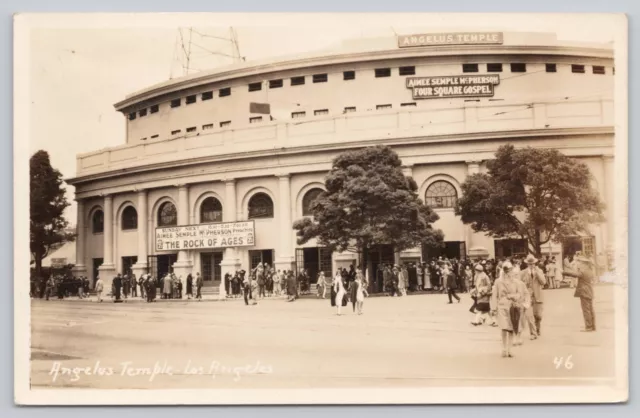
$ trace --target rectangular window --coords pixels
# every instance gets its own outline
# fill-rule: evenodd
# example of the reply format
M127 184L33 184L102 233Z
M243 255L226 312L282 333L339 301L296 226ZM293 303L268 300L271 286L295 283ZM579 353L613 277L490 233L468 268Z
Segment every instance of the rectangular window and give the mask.
M376 106L376 110L385 110L393 108L391 104L384 104L382 105L378 105Z
M571 66L572 72L573 73L585 73L585 66L583 65L578 65L574 64Z
M171 108L173 108L181 106L181 99L179 98L177 99L171 100L170 105Z
M349 113L356 112L356 107L345 107L344 109L344 113Z
M283 86L283 80L281 79L278 79L274 80L270 80L269 82L269 86L271 89L284 87Z
M196 95L191 95L186 97L186 104L192 104L196 102Z
M256 123L258 123L262 121L262 116L259 116L255 117L251 117L249 120L251 124Z
M526 64L524 63L512 63L510 64L511 70L511 72L515 72L520 73L526 72Z
M222 121L224 122L220 122L220 126L221 128L225 127L229 127L231 125L231 121Z
M131 112L130 114L129 112L128 118L131 122L131 120L135 120L136 118L136 112Z
M416 102L410 102L406 103L401 103L401 107L415 107L417 106Z
M180 129L177 130L175 130L171 131L171 135L176 135L182 132L181 131Z
M145 137L141 138L141 141L146 141L147 139L148 138Z
M546 72L554 73L557 72L557 65L554 63L547 63L546 65L545 63L545 68Z
M227 87L229 88L223 88L219 90L219 97L226 97L231 95L231 88Z
M375 77L377 78L386 77L390 77L391 75L391 69L389 68L381 68L379 69L375 69Z
M150 112L151 114L156 113L159 111L159 105L153 105L151 106L150 107Z
M479 71L478 66L478 64L464 64L462 65L463 73L474 73Z
M208 130L213 129L213 124L204 124L206 125L202 125L202 130Z
M213 98L213 92L211 91L207 91L209 92L203 92L201 96L201 100L203 101L210 100Z
M346 80L353 80L356 78L355 71L344 71L343 74L343 79Z
M328 81L328 76L325 72L325 74L317 74L313 75L313 83L323 83Z
M152 134L151 139L159 138L158 137L160 136L157 134L153 135Z
M147 114L147 109L145 108L146 109L141 109L139 112L139 116L142 117L146 116Z
M195 127L188 127L186 130L187 133L197 132L196 131L197 128Z
M502 63L488 63L487 66L487 72L502 72L503 70L503 68Z
M255 83L250 83L248 86L248 90L249 92L258 91L262 90L262 84L261 82L257 82Z
M292 77L291 80L291 86L304 85L305 83L305 77L303 76L300 76L296 77Z
M399 68L399 75L402 76L415 75L415 66L404 66Z
M603 66L593 66L593 74L605 75L605 67Z
M302 111L300 112L292 112L291 117L295 119L296 118L302 118L306 116L306 112Z
M328 109L319 109L321 110L316 110L314 111L314 115L317 116L328 115L329 113Z

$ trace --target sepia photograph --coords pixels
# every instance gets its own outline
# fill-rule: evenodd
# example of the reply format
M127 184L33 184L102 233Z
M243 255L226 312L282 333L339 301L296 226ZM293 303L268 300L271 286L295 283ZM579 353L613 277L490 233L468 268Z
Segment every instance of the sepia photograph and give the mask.
M627 19L621 14L149 14L18 14L14 17L15 185L15 400L23 405L248 404L619 403L628 399L627 190Z

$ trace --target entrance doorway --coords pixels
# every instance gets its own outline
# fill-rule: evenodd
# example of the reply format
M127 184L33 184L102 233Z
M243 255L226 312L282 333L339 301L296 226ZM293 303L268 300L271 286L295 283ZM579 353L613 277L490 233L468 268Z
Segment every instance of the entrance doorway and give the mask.
M463 259L467 257L466 250L466 243L463 241L445 241L443 247L437 249L422 247L422 255L423 261L428 262L435 258L441 257L449 259Z
M212 285L216 282L220 283L221 279L221 268L220 263L222 262L223 254L222 252L210 252L206 253L200 253L201 261L201 265L202 275L203 281L205 285Z
M494 240L494 248L495 254L497 259L504 258L517 257L521 258L526 256L527 252L527 244L526 240L522 239L504 239L500 240Z
M92 268L93 278L92 276L93 283L91 287L93 288L95 287L95 283L99 274L99 268L103 263L103 258L96 258L92 259Z
M332 268L332 255L330 250L324 247L309 247L307 248L300 248L296 249L296 271L298 275L301 274L304 269L306 269L309 275L309 283L316 283L320 271L324 272L325 277L333 277Z
M382 266L387 265L393 266L395 262L394 246L388 245L380 245L369 251L369 257L371 262L373 275L374 277L369 277L369 287L368 291L372 293L384 292L383 275Z
M137 263L137 256L125 256L127 257L122 257L122 274L125 275L130 275L132 272L132 266Z
M151 276L157 279L164 277L168 273L173 272L173 265L177 260L177 254L164 254L162 255L158 255L148 256L148 271Z
M257 267L258 263L265 263L272 267L273 267L274 254L274 250L249 250L250 269L252 270Z

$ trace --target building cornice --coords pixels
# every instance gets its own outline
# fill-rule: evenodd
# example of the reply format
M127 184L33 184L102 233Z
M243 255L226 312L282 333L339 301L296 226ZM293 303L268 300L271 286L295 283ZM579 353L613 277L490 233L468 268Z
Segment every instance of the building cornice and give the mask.
M421 57L427 57L434 58L439 57L497 55L549 55L588 58L613 59L613 50L606 48L580 47L574 46L524 46L502 45L486 45L484 46L449 46L425 47L333 54L311 57L287 59L260 64L248 64L244 66L224 69L219 69L164 82L136 92L114 105L117 111L124 111L128 108L142 102L148 101L177 92L208 84L216 83L282 71L288 71L311 67L319 67L344 64Z
M209 164L224 161L236 161L277 156L287 156L362 148L370 146L381 145L399 146L406 145L459 142L481 141L511 138L533 138L605 135L614 135L614 126L605 126L603 127L560 128L550 129L532 129L516 131L483 132L415 137L382 138L373 140L346 142L334 144L322 144L279 149L272 149L256 151L237 152L232 154L223 154L148 164L126 168L111 170L65 179L68 184L73 185L108 179L125 175L132 175L189 166Z

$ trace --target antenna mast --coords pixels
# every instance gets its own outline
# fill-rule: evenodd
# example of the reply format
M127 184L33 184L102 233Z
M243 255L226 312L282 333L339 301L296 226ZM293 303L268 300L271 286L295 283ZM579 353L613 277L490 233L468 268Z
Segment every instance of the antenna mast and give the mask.
M178 32L176 38L176 43L170 73L170 79L173 78L174 66L177 62L183 76L212 67L228 64L230 59L232 64L244 61L244 57L241 56L236 30L232 27L229 28L229 32L223 36L211 34L212 30L208 29L204 29L200 30L193 27L187 28L178 28ZM220 58L226 61L220 62Z

